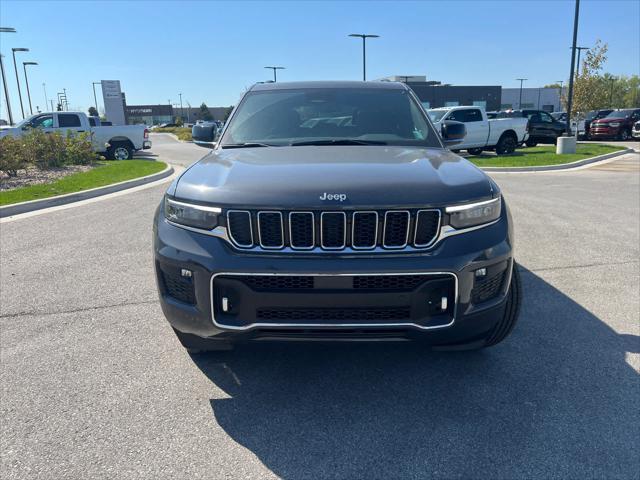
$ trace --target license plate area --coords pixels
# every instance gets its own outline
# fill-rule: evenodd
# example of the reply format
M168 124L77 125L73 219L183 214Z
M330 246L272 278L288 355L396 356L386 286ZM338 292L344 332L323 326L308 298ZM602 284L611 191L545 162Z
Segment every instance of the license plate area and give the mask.
M316 327L336 328L400 326L427 329L450 326L454 321L457 296L457 276L447 272L430 273L329 275L307 274L250 274L223 273L214 275L211 280L211 303L213 322L220 328L240 330L272 326L292 328Z

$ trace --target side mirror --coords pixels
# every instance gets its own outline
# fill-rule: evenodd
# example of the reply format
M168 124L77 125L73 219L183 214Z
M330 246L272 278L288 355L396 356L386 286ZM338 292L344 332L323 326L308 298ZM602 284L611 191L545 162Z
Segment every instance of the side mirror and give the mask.
M34 127L29 123L28 123L22 126L22 130L25 131L30 129Z
M445 146L450 147L461 143L466 135L466 126L462 122L447 120L442 123L441 130L441 137Z
M214 145L218 140L220 136L220 129L216 126L206 126L202 124L197 124L192 127L192 136L193 142L202 147L207 148L213 148Z

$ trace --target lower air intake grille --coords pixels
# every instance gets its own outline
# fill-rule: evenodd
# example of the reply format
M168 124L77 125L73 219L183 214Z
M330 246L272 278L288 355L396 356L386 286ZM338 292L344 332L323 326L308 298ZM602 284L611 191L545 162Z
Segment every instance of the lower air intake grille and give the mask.
M160 270L160 277L165 294L183 303L194 305L196 302L193 281L191 277L187 278L180 276L180 269L173 267L163 266Z
M479 281L477 278L471 293L471 299L473 304L481 303L495 298L500 292L507 274L507 270L505 270L493 276Z
M431 279L421 275L383 275L379 276L355 276L353 280L354 281L353 288L361 290L412 290L422 283Z
M364 322L378 321L382 322L387 321L396 321L410 318L410 309L404 307L400 308L352 308L348 309L332 308L305 308L295 309L273 308L265 308L257 310L257 319L262 320L286 322L289 321L293 322L304 321L308 322L319 321Z
M314 276L243 276L235 277L239 280L242 280L247 286L254 290L262 291L277 290L293 290L314 289Z

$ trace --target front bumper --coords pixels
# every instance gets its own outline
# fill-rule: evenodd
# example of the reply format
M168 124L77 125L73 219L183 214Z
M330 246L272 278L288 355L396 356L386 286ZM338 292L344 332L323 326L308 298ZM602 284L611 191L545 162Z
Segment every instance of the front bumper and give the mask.
M592 125L589 130L589 134L590 138L609 138L616 137L620 133L621 127L617 127L601 126Z
M513 264L512 235L508 210L505 205L500 219L494 224L463 234L446 238L429 251L417 253L396 252L361 255L346 254L326 255L292 255L273 253L250 253L237 251L220 238L189 231L166 222L160 207L157 212L154 227L154 244L156 275L163 312L170 323L177 330L202 337L213 337L241 341L264 339L358 339L421 339L433 344L465 343L484 337L502 316ZM271 277L313 278L316 290L299 291L287 289L262 291L240 282L247 274ZM427 280L412 290L399 289L360 291L352 290L355 278L390 277L405 279L410 275L421 275ZM475 271L486 267L489 277L499 274L503 276L494 296L480 302L473 300L478 282ZM185 285L192 288L187 296L176 300L167 287L167 274L179 275L184 268L190 272ZM286 322L274 317L271 310L288 309ZM313 320L308 317L309 309L320 314ZM408 308L406 318L397 311ZM443 297L447 298L444 308L440 302ZM336 320L331 315L341 309Z

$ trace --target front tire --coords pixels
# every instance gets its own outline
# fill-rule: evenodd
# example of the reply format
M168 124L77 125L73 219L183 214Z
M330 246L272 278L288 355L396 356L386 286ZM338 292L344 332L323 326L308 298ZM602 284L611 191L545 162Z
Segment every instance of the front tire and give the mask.
M204 338L194 335L178 331L174 328L174 332L182 345L190 354L196 354L217 351L228 351L233 348L230 342L214 339Z
M467 151L470 155L474 155L474 156L482 154L483 150L482 148L469 148L471 149L467 149Z
M529 139L525 143L527 147L531 148L537 146L537 141Z
M517 264L514 262L511 282L507 296L507 303L506 303L503 316L488 335L485 342L485 347L493 346L501 342L510 334L514 327L519 316L522 295L520 275Z
M628 130L627 129L623 129L618 135L618 139L622 141L626 141L629 140L630 136L630 134Z

